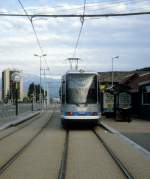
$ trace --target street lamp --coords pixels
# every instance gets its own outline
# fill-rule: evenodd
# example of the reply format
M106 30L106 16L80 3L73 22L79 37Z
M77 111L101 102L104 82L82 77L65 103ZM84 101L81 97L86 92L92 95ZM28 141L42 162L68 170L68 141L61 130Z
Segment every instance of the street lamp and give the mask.
M119 56L116 56L112 57L112 87L113 89L114 77L114 64L113 66L114 59L119 59Z
M14 72L13 74L12 72L11 78L12 80L15 84L15 99L16 97L15 101L16 111L16 117L18 114L18 97L19 93L18 95L19 88L18 90L19 86L19 84L21 80L22 77L20 73L18 72Z
M40 94L39 97L40 95L39 99L41 104L41 72L42 68L41 70L42 60L41 62L42 57L47 56L47 54L37 55L39 54L35 54L33 55L40 58Z

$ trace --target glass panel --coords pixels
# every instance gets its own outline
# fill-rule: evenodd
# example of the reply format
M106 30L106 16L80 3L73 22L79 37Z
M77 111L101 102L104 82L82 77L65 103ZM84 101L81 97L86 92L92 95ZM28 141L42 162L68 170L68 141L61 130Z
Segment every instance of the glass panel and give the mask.
M143 104L150 104L150 93L143 93Z
M150 85L146 86L145 86L143 90L143 104L150 104Z
M146 92L148 92L149 94L150 90L150 84L149 86L145 86L146 90Z
M66 90L65 85L66 85L64 81L62 83L62 102L64 105L65 101L65 88Z
M90 103L92 104L97 102L97 80L96 75L92 74L70 74L68 75L67 76L67 100L66 98L67 103L74 104L83 104Z

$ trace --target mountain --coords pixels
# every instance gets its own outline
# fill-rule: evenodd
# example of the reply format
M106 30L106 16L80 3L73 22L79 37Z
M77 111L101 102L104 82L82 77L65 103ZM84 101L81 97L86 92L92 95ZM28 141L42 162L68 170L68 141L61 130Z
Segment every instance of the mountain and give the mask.
M46 79L47 83L46 82L47 86L47 87L49 90L48 89L49 95L50 97L55 98L59 97L59 91L60 83L60 79L48 78ZM24 74L23 80L24 82L24 89L25 93L27 93L29 85L33 82L33 83L38 84L40 83L40 77L36 75L32 74ZM42 87L44 87L44 80L43 78L41 79Z
M50 97L55 98L59 97L59 91L60 83L60 79L47 78L46 82L47 80L48 84L47 82L48 86L48 88L49 90L48 89L49 95ZM31 83L39 84L40 83L40 79L39 76L32 74L23 74L23 81L24 85L22 86L24 86L24 90L25 94L27 94L28 88ZM0 92L2 88L2 80L0 77ZM44 80L42 77L42 87L44 87Z

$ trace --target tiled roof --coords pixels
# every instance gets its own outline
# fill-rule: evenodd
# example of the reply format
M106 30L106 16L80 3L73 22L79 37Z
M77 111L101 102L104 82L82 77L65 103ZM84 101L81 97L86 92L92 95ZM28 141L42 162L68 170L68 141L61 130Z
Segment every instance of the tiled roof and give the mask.
M124 79L127 75L131 75L132 73L133 72L128 72L122 71L124 72L116 71L118 72L114 72L114 82L119 82ZM99 76L100 82L111 82L112 80L112 72L99 72L100 78Z

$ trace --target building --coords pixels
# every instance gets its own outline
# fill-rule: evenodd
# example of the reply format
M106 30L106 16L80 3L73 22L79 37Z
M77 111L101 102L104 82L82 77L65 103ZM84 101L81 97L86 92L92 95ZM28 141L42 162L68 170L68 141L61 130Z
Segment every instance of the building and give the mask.
M115 115L115 109L116 109L115 107L116 103L115 105L116 100L114 94L112 94L109 92L108 91L112 86L112 72L99 72L100 92L101 90L101 104L102 114L106 115L107 116L111 116L111 117ZM119 82L123 80L126 76L131 74L133 72L127 71L114 71L114 78L113 85L115 86L119 84Z
M21 102L23 99L23 78L20 78L22 79L18 82L14 82L12 79L12 74L16 73L16 72L20 74L22 77L22 71L15 69L7 69L3 71L2 74L2 100L5 101L14 101L16 97L16 84L18 87L18 98Z
M105 72L99 73L100 75L100 83L102 107L102 113L106 115L110 114L116 116L116 112L118 114L123 105L129 107L132 117L137 117L145 119L150 119L150 68L146 68L142 69L128 72L114 72L114 87L113 89L109 88L112 86L111 81L111 72Z
M132 111L131 111L133 116L142 118L146 118L150 119L150 72L146 72L142 74L136 74L136 73L129 76L125 78L120 83L131 88L127 91L129 91L131 95L131 97Z

